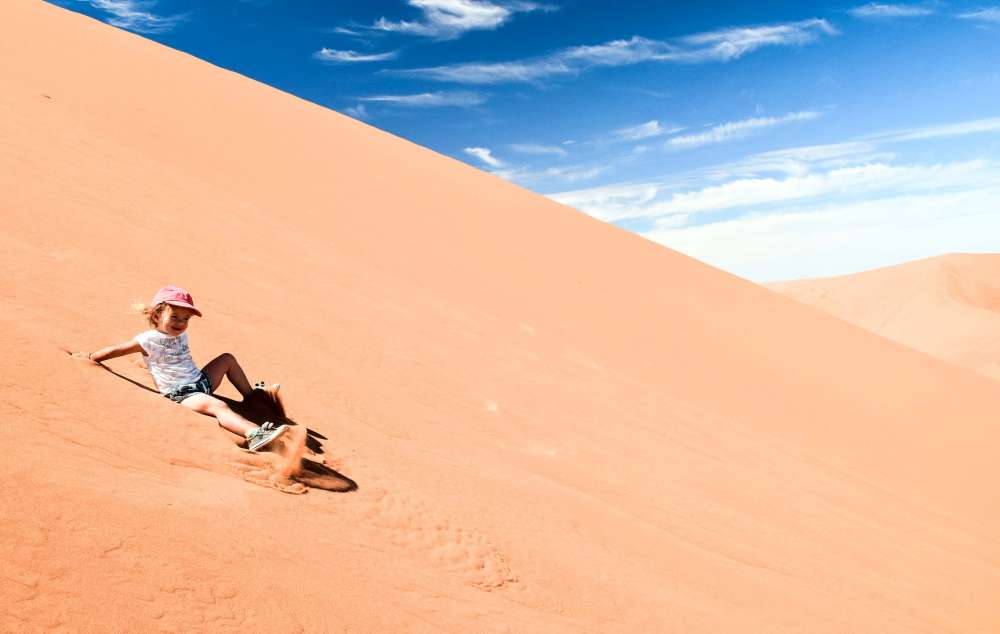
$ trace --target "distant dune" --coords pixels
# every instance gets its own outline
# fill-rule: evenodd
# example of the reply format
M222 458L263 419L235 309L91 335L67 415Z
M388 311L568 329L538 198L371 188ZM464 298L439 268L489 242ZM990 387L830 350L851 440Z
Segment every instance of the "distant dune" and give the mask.
M0 345L0 426L5 444L0 470L0 631L409 632L1000 632L1000 425L996 382L924 355L359 122L123 31L37 0L6 0L0 4ZM142 388L149 380L129 357L89 367L59 349L90 350L129 339L145 327L127 308L169 282L189 288L204 316L188 329L196 362L233 351L254 380L280 381L289 416L316 433L311 449L247 455L215 423ZM323 490L335 472L358 487L348 493Z
M1000 378L1000 254L951 254L851 275L768 284L775 290L888 338L941 359L970 368L992 378Z

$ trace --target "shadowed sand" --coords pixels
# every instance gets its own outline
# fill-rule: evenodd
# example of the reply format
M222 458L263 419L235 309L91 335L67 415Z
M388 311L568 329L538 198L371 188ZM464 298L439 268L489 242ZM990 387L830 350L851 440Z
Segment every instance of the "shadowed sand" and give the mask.
M99 22L35 0L6 0L0 4L0 339L0 426L6 446L0 465L0 631L423 632L994 632L1000 630L1000 511L996 382L911 350L374 128ZM59 344L84 351L127 340L145 328L127 308L169 282L189 288L205 316L188 327L196 363L232 351L252 379L276 380L298 430L275 452L247 455L214 422L59 350ZM278 494L308 483L311 462L358 483L349 493ZM106 363L124 377L146 380L132 359ZM323 436L320 455L300 441L303 426Z
M949 362L969 368L993 378L1000 378L1000 254L950 254L851 275L768 284L773 289L885 337Z

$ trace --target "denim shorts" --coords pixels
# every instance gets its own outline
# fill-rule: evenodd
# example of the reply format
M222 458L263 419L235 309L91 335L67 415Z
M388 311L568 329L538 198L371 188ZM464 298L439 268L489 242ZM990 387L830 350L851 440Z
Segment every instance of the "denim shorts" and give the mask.
M179 404L188 397L197 393L211 394L213 390L211 380L202 372L199 379L196 382L179 386L164 395L166 397Z

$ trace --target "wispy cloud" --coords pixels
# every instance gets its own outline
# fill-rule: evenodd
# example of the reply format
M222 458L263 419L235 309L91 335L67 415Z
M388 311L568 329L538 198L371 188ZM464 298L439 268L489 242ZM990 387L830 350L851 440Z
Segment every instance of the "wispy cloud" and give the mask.
M873 3L855 7L847 11L853 16L859 18L876 19L900 17L917 17L930 15L936 12L925 6L917 5Z
M884 142L898 142L947 137L961 136L970 134L993 133L1000 132L1000 117L995 117L948 124L935 125L892 131L870 135L864 138Z
M491 167L498 168L503 167L504 163L500 160L492 156L492 152L488 148L476 147L468 147L463 150L466 154L473 156Z
M549 197L606 221L623 223L649 239L732 272L757 280L838 274L951 251L996 251L1000 232L1000 211L995 204L1000 195L1000 161L983 158L932 163L902 162L894 151L916 142L954 137L1000 134L1000 117L888 131L838 143L791 148L752 155L740 160L639 182L616 183L556 193Z
M550 167L541 172L540 176L551 178L572 184L581 181L589 180L599 175L607 170L608 166L576 166L574 167Z
M870 193L875 183L907 190L923 188L927 183L942 183L949 177L953 186L962 186L964 176L979 177L986 173L977 168L1000 170L1000 167L971 162L935 168L930 172L919 166L900 166L892 164L898 157L892 146L910 142L966 135L1000 134L1000 117L888 131L840 143L795 147L754 154L738 160L638 182L614 183L598 187L554 193L550 197L608 222L636 219L659 219L665 214L688 214L700 211L717 211L739 205L748 206L794 200L801 197L826 195L840 190Z
M76 0L80 2L85 2L110 14L107 19L108 23L121 28L141 33L154 34L168 32L187 19L187 14L178 14L167 16L154 14L149 10L157 3L153 0Z
M510 82L537 82L546 78L564 75L575 75L596 67L612 67L632 65L646 62L687 63L726 62L734 60L762 47L803 45L838 32L824 19L812 19L803 21L754 27L728 28L684 37L674 41L659 41L636 36L626 40L617 40L598 45L580 46L563 49L549 55L508 62L465 63L442 66L389 71L393 74L410 77L469 84L486 84Z
M529 143L518 143L507 146L512 150L521 154L536 155L547 155L549 154L561 156L567 156L567 151L560 147Z
M804 45L815 41L824 35L837 35L837 31L830 23L822 19L812 19L797 22L751 27L734 27L688 36L681 40L682 50L678 51L676 59L683 62L696 63L715 61L730 61L741 57L757 49L768 46Z
M884 190L914 192L930 189L935 190L955 186L980 185L997 175L997 167L981 161L971 161L942 165L920 166L895 166L883 164L869 164L836 169L827 172L782 178L756 178L740 179L694 191L674 194L667 200L645 209L645 214L655 216L712 212L738 207L746 208L808 198L816 198L849 192L851 197L867 196Z
M782 172L792 174L801 174L817 168L830 169L852 164L885 162L896 158L891 146L902 143L979 134L1000 134L1000 117L994 117L967 121L893 130L871 134L847 142L791 148L756 154L734 163L723 166L722 170L730 174L741 174L767 172Z
M665 128L660 124L658 120L652 120L645 123L633 126L618 129L614 131L613 135L621 140L630 141L635 141L659 136L680 131L683 128Z
M371 28L382 31L408 34L444 40L457 38L469 30L494 30L505 24L517 13L555 10L554 6L536 2L520 1L509 1L505 2L481 0L407 0L408 4L422 12L422 19L411 21L391 21L382 17Z
M647 228L638 232L644 237L740 275L759 280L845 273L845 247L852 252L863 244L874 259L866 263L853 263L858 269L891 263L886 257L897 248L914 248L919 250L897 261L954 250L970 250L969 240L978 240L984 250L996 250L996 235L1000 234L1000 212L995 203L1000 191L1000 163L976 160L926 165L867 164L784 178L745 178L661 196L678 183L620 184L556 194L549 197L609 222L642 218ZM900 234L920 230L921 240L900 240ZM964 222L973 223L981 233L970 232L968 226L955 230ZM945 235L957 239L953 246L946 246Z
M845 274L950 252L991 252L997 250L996 236L1000 234L1000 214L995 206L1000 190L995 184L1000 173L994 172L991 182L954 190L901 193L870 200L818 202L742 216L722 222L683 227L672 227L665 224L642 234L646 238L736 274L761 282L797 278Z
M874 140L857 141L782 149L755 154L729 165L721 166L718 171L736 177L752 174L776 173L795 175L805 174L815 169L832 169L852 165L890 161L895 158L895 154L884 149Z
M620 184L559 193L550 195L553 200L580 210L606 222L610 222L644 215L645 205L655 198L661 190L657 184L646 183L644 184Z
M573 165L569 166L559 166L540 169L530 169L525 167L507 168L493 173L505 179L524 185L537 185L547 183L571 184L592 179L603 173L609 169L607 165Z
M313 54L313 58L323 62L332 63L353 63L374 62L395 59L398 55L398 51L391 51L383 53L373 54L366 54L360 53L350 50L338 50L327 48L322 48Z
M386 103L406 107L471 107L480 105L487 100L487 96L481 93L461 91L445 92L430 92L406 95L378 95L358 97L358 101Z
M959 18L963 19L980 21L996 23L1000 23L1000 7L994 7L996 6L979 9L979 10L959 14Z
M667 141L668 147L679 148L690 148L723 142L747 136L759 129L771 127L791 122L811 120L820 117L821 113L810 111L789 113L781 117L771 117L753 118L720 124L700 133L674 137Z
M367 120L371 117L364 104L358 104L355 106L346 108L343 112L353 118L361 120Z

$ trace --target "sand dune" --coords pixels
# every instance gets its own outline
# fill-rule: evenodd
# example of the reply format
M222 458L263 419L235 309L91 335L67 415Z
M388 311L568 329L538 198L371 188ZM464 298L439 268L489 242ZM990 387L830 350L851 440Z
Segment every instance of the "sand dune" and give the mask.
M893 340L936 357L971 369L994 378L1000 378L1000 254L951 254L850 275L770 284L773 289Z
M386 133L133 35L35 0L0 2L0 346L0 423L7 449L0 468L0 630L5 631L917 632L994 632L1000 630L1000 511L996 383L887 340ZM206 316L188 329L198 363L230 350L255 380L280 381L289 416L325 437L319 454L300 446L253 464L213 422L141 388L146 377L128 357L107 362L110 372L72 360L58 346L89 350L128 339L144 327L127 307L168 282L188 287ZM294 486L296 453L355 482L356 490L340 493L314 488L295 496L259 484L283 470Z

